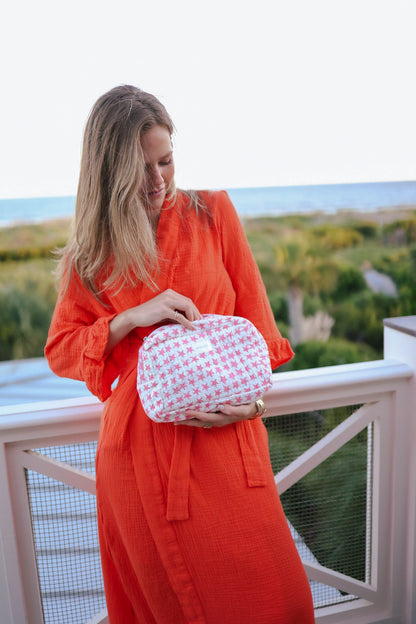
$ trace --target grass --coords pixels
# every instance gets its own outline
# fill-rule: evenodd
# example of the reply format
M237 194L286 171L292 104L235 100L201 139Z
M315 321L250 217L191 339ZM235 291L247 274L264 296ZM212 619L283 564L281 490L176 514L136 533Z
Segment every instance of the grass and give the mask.
M70 227L70 219L58 219L36 224L27 224L14 226L0 229L0 250L15 250L23 248L43 248L48 247L53 250L56 246L63 246L68 238Z
M6 293L16 291L36 295L47 304L54 307L57 296L57 291L55 285L55 279L53 273L55 266L54 260L41 258L25 261L20 261L0 262L0 292Z
M385 247L376 241L366 241L361 245L356 247L339 250L334 254L334 257L361 270L365 263L369 263L374 266L387 262L395 263L407 258L408 254L407 248L394 246Z

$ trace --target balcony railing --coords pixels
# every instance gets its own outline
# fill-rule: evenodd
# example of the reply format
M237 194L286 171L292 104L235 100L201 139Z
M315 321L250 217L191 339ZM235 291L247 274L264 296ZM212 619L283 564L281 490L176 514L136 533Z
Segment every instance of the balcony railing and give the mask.
M312 588L317 623L325 624L369 623L409 624L416 623L416 381L416 317L388 320L385 324L385 358L379 361L277 374L267 398L267 416L272 462L276 469L276 483ZM94 456L102 405L92 397L0 408L0 624L104 624L107 620L101 575L95 517ZM335 508L347 522L325 522L325 516L333 519ZM313 505L307 497L313 491ZM294 437L302 443L293 446Z

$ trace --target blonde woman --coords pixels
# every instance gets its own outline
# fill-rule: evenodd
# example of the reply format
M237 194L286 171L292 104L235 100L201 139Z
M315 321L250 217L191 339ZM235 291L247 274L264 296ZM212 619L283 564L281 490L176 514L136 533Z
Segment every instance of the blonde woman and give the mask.
M290 359L294 353L277 329L262 282L236 212L225 192L187 192L175 190L171 119L157 98L132 86L120 86L103 95L94 106L86 126L76 207L74 234L63 251L59 268L61 287L45 351L51 367L59 375L84 380L92 393L105 403L96 459L98 518L102 564L110 624L311 624L314 620L310 588L279 501L268 454L267 434L255 403L224 408L218 413L189 412L191 418L178 424L152 422L143 411L136 389L137 353L144 337L162 322L177 322L189 328L204 313L246 316L261 332L267 342L273 369Z

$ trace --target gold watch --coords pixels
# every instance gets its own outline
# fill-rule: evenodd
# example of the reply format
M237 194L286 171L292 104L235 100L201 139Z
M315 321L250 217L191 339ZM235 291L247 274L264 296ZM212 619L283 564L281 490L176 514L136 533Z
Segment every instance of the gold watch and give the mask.
M264 402L261 398L255 401L255 403L257 411L255 415L249 418L251 420L255 419L259 417L263 416L266 411L266 407Z

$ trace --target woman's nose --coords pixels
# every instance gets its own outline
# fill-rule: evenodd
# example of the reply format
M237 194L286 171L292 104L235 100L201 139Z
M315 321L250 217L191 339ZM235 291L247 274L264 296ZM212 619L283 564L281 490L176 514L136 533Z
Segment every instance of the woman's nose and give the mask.
M160 168L156 166L157 167L152 168L151 173L151 177L150 175L153 184L156 185L160 184L164 181Z

